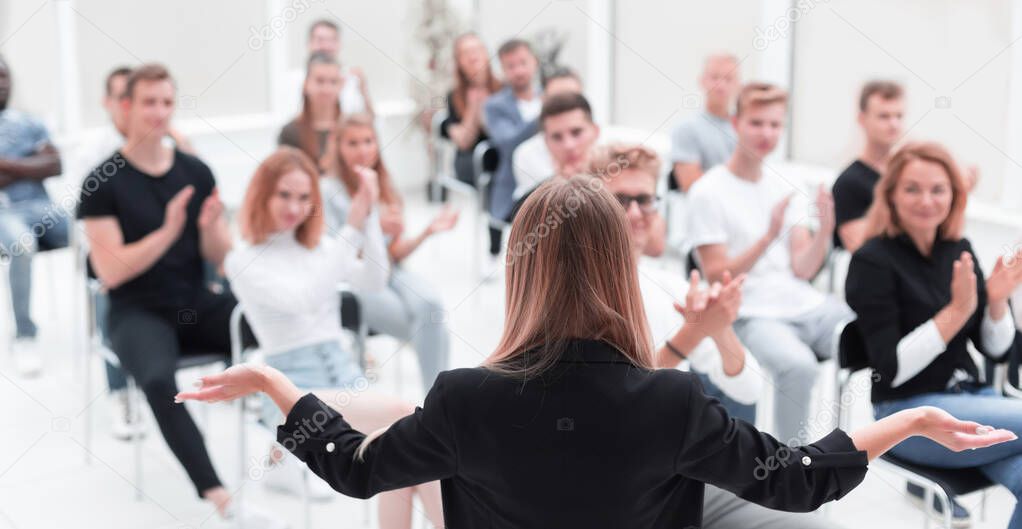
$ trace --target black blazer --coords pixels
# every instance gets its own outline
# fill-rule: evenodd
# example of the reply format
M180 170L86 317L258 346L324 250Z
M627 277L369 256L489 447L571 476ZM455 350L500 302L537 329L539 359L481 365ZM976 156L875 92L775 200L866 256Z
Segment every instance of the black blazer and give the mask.
M991 356L981 338L981 321L987 305L985 282L982 270L969 241L937 239L929 256L923 256L908 236L900 235L895 237L881 236L869 240L853 255L846 280L846 296L848 304L857 314L857 324L863 336L870 364L875 374L872 386L872 402L907 398L921 394L944 391L955 370L960 368L969 374L973 381L980 382L979 370L967 347L969 341L983 354L992 360L1004 358ZM964 250L973 254L978 302L975 311L960 331L948 342L946 350L938 356L921 372L897 387L890 386L898 371L897 344L902 338L934 316L950 302L953 265Z
M711 483L764 506L793 511L811 511L826 501L842 497L865 478L866 454L857 450L847 435L838 429L810 447L789 448L747 423L730 418L720 403L704 395L695 375L672 369L651 371L635 367L614 348L603 342L574 341L553 369L525 383L480 367L441 372L420 409L393 424L368 450L362 462L353 457L364 435L352 429L338 413L309 393L300 399L278 430L278 440L339 492L360 498L429 481L441 480L445 522L450 529L514 528L659 528L700 527L704 483Z

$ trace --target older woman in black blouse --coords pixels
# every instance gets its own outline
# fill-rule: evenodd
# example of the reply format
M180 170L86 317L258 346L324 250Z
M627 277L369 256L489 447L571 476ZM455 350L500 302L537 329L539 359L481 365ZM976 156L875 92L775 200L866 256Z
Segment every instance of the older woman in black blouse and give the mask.
M985 446L1015 438L1011 433L963 421L933 407L901 411L848 435L838 429L810 446L788 447L744 421L731 419L718 401L705 396L695 375L672 369L654 370L653 351L643 307L627 221L621 205L596 178L578 177L545 182L527 199L515 219L510 236L503 337L483 366L440 373L421 408L386 429L366 435L353 429L338 412L311 395L305 395L273 368L243 364L203 379L199 390L178 395L178 399L231 400L259 390L267 393L287 416L277 439L342 494L364 498L389 489L440 479L446 524L452 528L516 528L557 527L665 529L700 525L703 483L710 483L769 507L804 512L846 494L863 479L868 461L911 435L924 435L956 450ZM694 317L718 301L691 307Z
M875 190L875 235L852 258L846 285L847 302L858 315L857 320L875 376L872 391L875 415L881 419L910 407L932 405L964 418L1022 434L1022 402L997 394L989 384L980 380L980 371L966 347L971 342L987 359L1002 360L1015 345L1016 333L1007 299L1022 280L1022 267L1019 253L1007 262L1001 257L985 281L969 241L961 236L966 199L965 183L948 152L936 143L917 143L904 146L894 155ZM894 447L891 452L907 461L950 468L978 467L993 480L1008 487L1017 498L1022 497L1022 441L1012 441L988 450L954 453L927 439L914 437ZM1008 528L1022 529L1022 516L1017 503Z

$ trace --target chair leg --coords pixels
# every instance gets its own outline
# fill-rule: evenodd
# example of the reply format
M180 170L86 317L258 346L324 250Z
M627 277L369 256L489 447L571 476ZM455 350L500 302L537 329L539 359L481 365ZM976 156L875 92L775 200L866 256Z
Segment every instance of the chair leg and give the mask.
M136 500L141 501L143 498L142 485L143 487L143 473L142 434L139 428L135 428L131 434L134 451L134 456ZM129 414L133 414L140 409L137 394L137 388L133 377L127 376L127 383Z
M304 527L307 529L311 529L311 507L309 481L309 473L307 470L303 470L302 475L302 494L304 518Z
M988 489L984 489L981 493L980 516L980 522L986 522L986 517L987 511L986 507L987 505L987 499Z
M246 450L247 450L244 408L245 398L237 399L238 419L238 432L239 476L238 489L234 496L237 522L238 529L243 529L244 525L244 518L243 514L244 504L244 498L242 494L244 489L244 484L247 478L246 459Z
M83 437L83 441L85 448L85 465L91 465L92 461L91 453L92 451L92 414L91 410L92 406L88 404L91 398L92 379L91 366L89 361L92 357L92 351L90 347L85 351L84 368L84 397L83 401L86 405L84 410Z
M935 486L933 487L938 489L935 493L938 500L939 500L942 507L943 521L943 527L946 529L952 529L953 525L953 519L952 504L950 496L941 488ZM931 506L927 508L933 508Z

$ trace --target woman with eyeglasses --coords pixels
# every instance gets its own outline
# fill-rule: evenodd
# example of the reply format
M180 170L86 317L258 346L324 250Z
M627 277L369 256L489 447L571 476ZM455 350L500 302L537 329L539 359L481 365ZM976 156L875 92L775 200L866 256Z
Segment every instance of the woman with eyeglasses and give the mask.
M381 491L441 479L445 523L450 527L596 527L671 528L700 525L704 483L713 484L768 507L796 511L810 511L827 501L842 497L863 480L868 462L908 436L923 435L956 450L988 446L1014 438L1012 433L957 419L933 407L904 410L848 434L838 429L809 446L789 447L745 422L731 419L717 401L703 395L697 377L679 370L655 368L654 353L642 303L627 221L619 202L595 179L585 176L548 181L528 198L512 226L509 243L531 249L507 258L504 332L494 352L478 367L441 372L420 409L385 429L366 434L353 429L344 417L311 394L305 394L271 367L240 365L202 379L198 390L178 394L178 400L225 401L264 391L288 417L278 431L278 440L337 490L352 497L367 498Z

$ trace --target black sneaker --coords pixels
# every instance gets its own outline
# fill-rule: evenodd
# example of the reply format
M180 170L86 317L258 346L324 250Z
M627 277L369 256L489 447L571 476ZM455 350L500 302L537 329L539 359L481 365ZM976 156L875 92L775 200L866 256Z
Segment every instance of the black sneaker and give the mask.
M967 528L971 526L971 516L968 510L958 503L954 497L951 497L952 515L952 527L959 529ZM910 497L916 503L921 506L925 493L925 488L910 482L907 485L907 491ZM939 499L935 496L930 514L940 521L943 521L943 508Z

